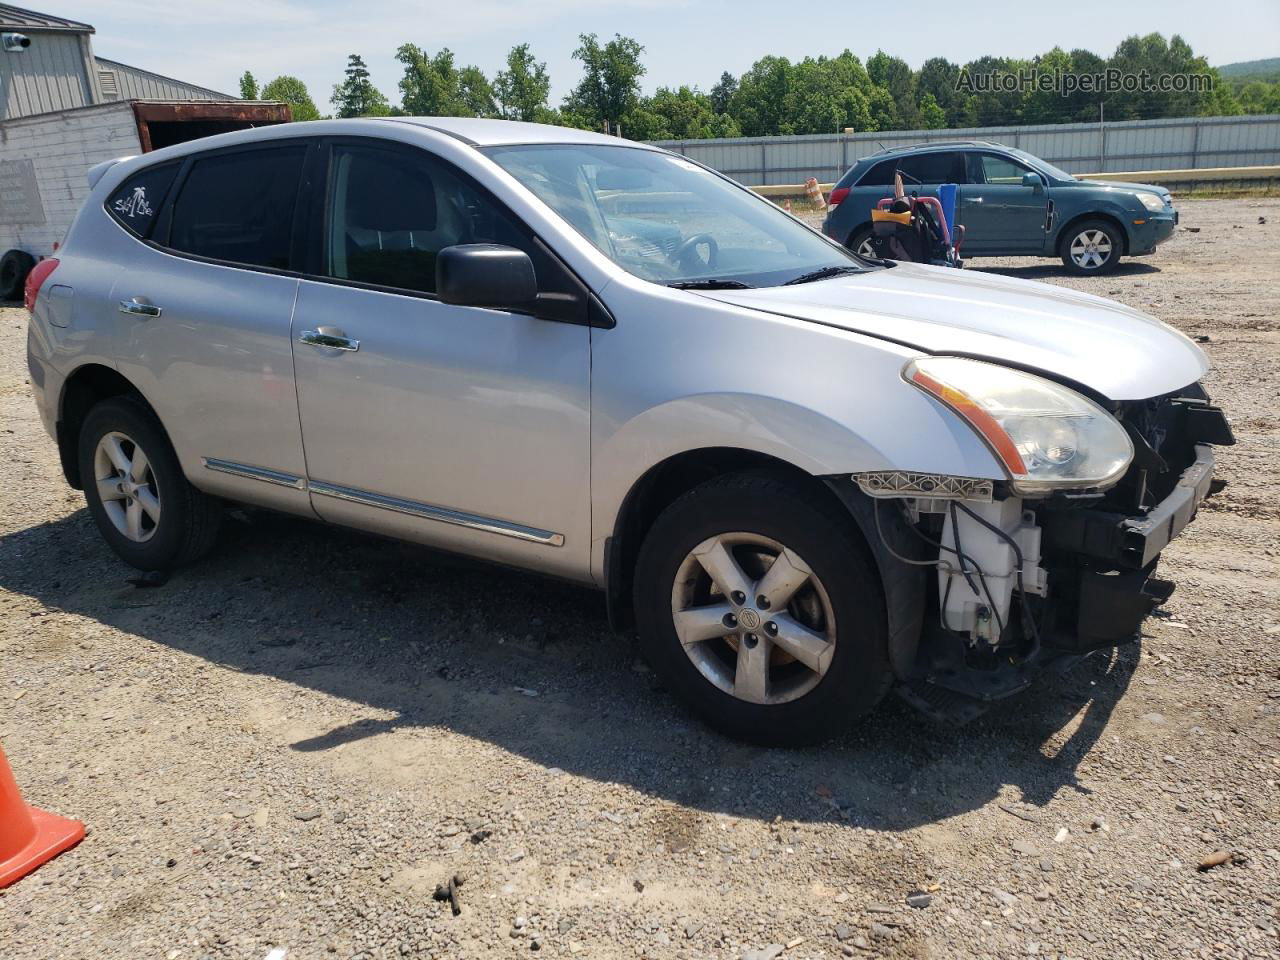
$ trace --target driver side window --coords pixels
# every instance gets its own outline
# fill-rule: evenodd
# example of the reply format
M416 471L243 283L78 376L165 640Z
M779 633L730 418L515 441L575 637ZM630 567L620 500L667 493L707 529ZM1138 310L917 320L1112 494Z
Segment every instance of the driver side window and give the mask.
M522 248L534 258L535 272L542 273L540 260L526 231L486 192L442 162L421 151L382 148L370 145L334 144L329 167L323 275L336 279L429 294L435 292L435 261L440 250L457 244L496 243Z

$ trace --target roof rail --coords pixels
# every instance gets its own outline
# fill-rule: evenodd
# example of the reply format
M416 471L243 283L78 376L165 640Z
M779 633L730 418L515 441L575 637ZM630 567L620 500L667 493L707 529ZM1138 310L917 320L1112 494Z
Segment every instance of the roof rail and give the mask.
M928 141L893 147L886 147L867 156L873 156L927 147L985 146L996 147L1004 147L1008 146L991 140L973 140Z

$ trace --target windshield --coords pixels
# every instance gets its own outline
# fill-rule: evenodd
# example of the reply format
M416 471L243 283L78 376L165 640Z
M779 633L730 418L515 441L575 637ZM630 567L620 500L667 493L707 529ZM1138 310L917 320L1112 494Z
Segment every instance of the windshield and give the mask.
M1042 159L1020 150L1013 150L1014 153L1030 161L1042 171L1059 180L1068 181L1074 181L1076 178L1071 174Z
M686 159L666 153L623 146L600 145L536 144L487 148L483 151L624 270L647 281L680 286L774 286L819 273L823 276L872 268L775 207L772 203L739 188Z

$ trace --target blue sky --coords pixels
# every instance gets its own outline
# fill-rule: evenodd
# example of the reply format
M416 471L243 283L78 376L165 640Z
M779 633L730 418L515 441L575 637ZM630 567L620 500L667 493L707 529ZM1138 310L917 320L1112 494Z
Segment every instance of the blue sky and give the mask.
M580 73L571 56L581 32L630 35L645 46L645 90L688 83L709 89L724 69L738 75L762 55L834 55L847 47L864 60L880 47L915 66L938 54L960 63L984 53L1024 57L1057 46L1089 48L1105 56L1128 34L1153 32L1180 33L1213 64L1280 56L1280 1L1265 0L1077 0L1073 3L936 0L819 5L757 0L542 0L520 3L493 0L417 3L406 0L218 0L19 0L44 11L95 25L94 49L99 55L235 94L239 75L249 68L261 82L284 72L302 77L323 113L350 51L363 55L377 84L394 104L399 98L394 50L405 41L432 51L449 45L460 63L475 63L491 75L502 66L508 48L529 41L536 56L548 63L557 103Z

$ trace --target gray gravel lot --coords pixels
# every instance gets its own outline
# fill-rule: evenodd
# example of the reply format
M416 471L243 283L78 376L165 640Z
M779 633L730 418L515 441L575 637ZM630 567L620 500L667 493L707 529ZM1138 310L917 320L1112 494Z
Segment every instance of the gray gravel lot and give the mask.
M584 590L296 520L255 513L239 518L214 556L156 589L137 589L95 533L79 494L66 488L26 386L24 311L0 309L0 737L29 802L87 821L87 840L0 895L0 957L262 960L274 946L300 958L497 957L805 958L868 957L1250 958L1280 956L1280 569L1280 377L1280 199L1182 202L1184 229L1152 258L1126 262L1112 277L1065 279L1050 261L976 261L972 266L1118 297L1208 340L1211 392L1232 414L1240 444L1220 454L1227 490L1209 503L1161 568L1179 587L1138 643L1047 680L962 730L940 728L892 700L867 722L820 749L767 751L725 740L694 722L606 628L602 598ZM461 915L431 895L456 873ZM1232 858L1202 873L1196 864L1218 850Z

